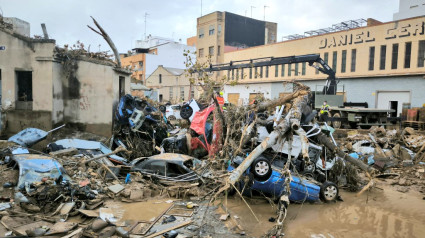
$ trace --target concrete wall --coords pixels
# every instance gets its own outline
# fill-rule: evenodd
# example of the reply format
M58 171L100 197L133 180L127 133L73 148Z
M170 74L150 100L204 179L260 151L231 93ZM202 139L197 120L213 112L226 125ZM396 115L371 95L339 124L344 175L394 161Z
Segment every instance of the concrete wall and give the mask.
M70 85L67 78L63 77L62 81L64 93L64 118L66 122L71 122L80 126L80 128L101 135L111 135L114 106L119 101L119 76L125 77L125 92L130 94L130 77L118 73L110 66L83 61L79 61L76 77L79 81L79 85ZM78 90L78 95L71 96L66 92L72 90ZM77 88L71 88L76 86L80 86Z

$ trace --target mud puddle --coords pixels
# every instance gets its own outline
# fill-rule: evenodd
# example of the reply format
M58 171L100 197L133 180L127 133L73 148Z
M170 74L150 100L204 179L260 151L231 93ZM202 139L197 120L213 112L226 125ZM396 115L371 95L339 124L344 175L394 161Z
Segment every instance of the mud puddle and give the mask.
M331 204L291 204L289 208L288 215L285 222L285 237L330 237L416 237L422 237L425 232L425 202L422 198L421 194L413 192L405 193L396 192L389 187L383 190L375 189L371 192L367 192L358 197L353 193L341 191L341 195L344 201ZM274 223L268 222L269 217L275 217L275 211L269 203L256 200L250 202L253 210L260 221L258 223L249 210L239 198L230 198L228 201L228 207L231 214L239 217L241 224L246 230L248 236L259 237L272 227Z

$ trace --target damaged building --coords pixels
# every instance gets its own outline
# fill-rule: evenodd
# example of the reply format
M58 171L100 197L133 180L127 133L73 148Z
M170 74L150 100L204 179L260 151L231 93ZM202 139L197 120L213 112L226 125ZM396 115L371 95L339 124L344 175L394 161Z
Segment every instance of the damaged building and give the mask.
M29 23L15 18L11 21L6 21L0 18L0 73L2 116L3 120L2 131L13 133L28 127L35 127L48 130L61 123L73 124L84 130L103 135L110 135L112 130L113 114L113 107L122 95L130 92L130 72L116 66L114 62L107 58L94 57L80 49L81 55L78 50L57 47L54 39L49 39L46 31L44 37L31 38Z

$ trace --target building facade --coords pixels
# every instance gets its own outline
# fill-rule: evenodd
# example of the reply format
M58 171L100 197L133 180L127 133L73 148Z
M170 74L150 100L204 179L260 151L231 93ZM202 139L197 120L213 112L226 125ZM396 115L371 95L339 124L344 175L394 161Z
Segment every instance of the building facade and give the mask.
M184 69L173 68L160 65L146 80L146 86L153 89L157 93L154 93L155 97L150 99L160 102L180 103L188 100L193 98L198 99L202 91L202 90L196 86L191 86L189 78L186 74Z
M212 64L224 62L224 53L233 51L239 49L268 44L275 43L277 36L277 24L275 23L258 20L251 18L238 15L228 12L221 12L217 11L197 18L197 31L196 46L198 58L200 62L205 62L209 57Z
M369 19L368 26L314 36L229 52L224 54L224 62L266 57L278 57L309 54L319 54L336 73L336 77L340 79L338 91L345 96L346 101L357 102L367 102L370 106L384 109L393 108L400 114L403 103L411 103L412 107L422 106L425 102L425 69L424 65L425 45L425 37L424 32L425 16L384 23ZM309 86L314 91L320 91L325 83L326 75L320 73L314 68L305 63L299 63L254 69L245 69L243 77L239 71L233 73L242 78L237 86L225 85L225 98L234 103L247 103L251 94L263 94L265 98L276 98L283 93L292 92L292 87L285 82L299 81ZM241 88L246 89L242 94Z
M2 130L8 133L15 133L27 127L34 127L47 130L64 123L73 124L87 131L102 135L111 135L114 108L114 104L118 102L120 96L130 91L130 72L116 67L114 62L108 60L92 59L82 56L66 62L58 56L59 52L56 50L55 39L36 39L28 37L8 25L0 24L0 42L2 50L0 52L0 76L2 116L6 119L2 125Z
M393 20L400 20L408 18L416 17L425 15L425 0L400 0L399 5L399 12L393 14Z
M156 69L160 65L166 65L170 67L181 68L185 68L186 57L184 55L185 51L195 52L195 46L189 46L175 41L171 39L152 36L148 36L146 40L140 40L136 41L136 47L131 54L121 54L121 60L123 67L127 68L132 71L132 78L145 84L147 79ZM195 56L194 60L196 60Z

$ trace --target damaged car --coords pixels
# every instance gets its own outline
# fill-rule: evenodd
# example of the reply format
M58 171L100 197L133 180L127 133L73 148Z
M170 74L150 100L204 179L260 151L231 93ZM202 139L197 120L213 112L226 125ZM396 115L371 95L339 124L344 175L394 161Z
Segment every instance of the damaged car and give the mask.
M335 183L327 181L322 184L312 179L308 179L293 175L287 178L280 172L282 168L277 167L279 163L272 164L269 159L262 156L260 156L253 162L249 169L245 171L244 175L248 178L248 181L240 180L236 186L238 190L243 192L243 195L250 196L254 195L255 193L265 195L270 197L276 201L284 194L289 194L289 198L290 201L299 203L306 202L317 202L321 200L325 202L331 202L339 198L339 189ZM244 158L238 155L235 159L233 159L227 170L232 171L243 162ZM287 189L285 186L285 179L291 179L290 180L289 186L291 191L288 193Z
M163 153L165 154L160 154L149 157L136 159L131 162L132 169L131 170L135 172L139 172L146 176L150 176L159 180L163 182L191 182L198 181L201 177L194 171L201 166L201 161L197 159L190 156L180 154L168 153Z

